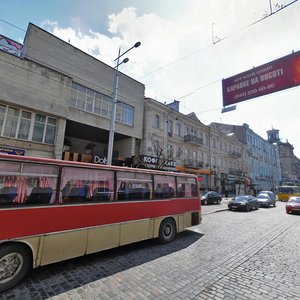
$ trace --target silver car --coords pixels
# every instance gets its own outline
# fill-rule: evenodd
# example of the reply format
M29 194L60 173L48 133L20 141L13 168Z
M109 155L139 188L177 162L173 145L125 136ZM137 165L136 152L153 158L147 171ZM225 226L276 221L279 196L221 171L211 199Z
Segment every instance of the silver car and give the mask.
M276 200L276 198L275 194L271 191L260 191L259 194L268 194L269 195L271 199Z
M259 206L267 207L267 208L271 206L272 204L275 208L276 204L276 200L274 196L274 198L270 197L270 195L266 193L259 193L258 197L257 195L257 201L258 199Z

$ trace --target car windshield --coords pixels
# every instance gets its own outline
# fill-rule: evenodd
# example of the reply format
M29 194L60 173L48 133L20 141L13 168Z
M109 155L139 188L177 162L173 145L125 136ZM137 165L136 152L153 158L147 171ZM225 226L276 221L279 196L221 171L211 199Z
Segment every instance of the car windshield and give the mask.
M292 203L290 202L295 203L300 203L300 197L296 197L298 198L292 198L287 202L289 202Z
M248 199L248 197L246 196L239 196L235 198L235 201L238 202L247 201Z
M270 197L266 194L260 194L256 197L260 199L266 199Z

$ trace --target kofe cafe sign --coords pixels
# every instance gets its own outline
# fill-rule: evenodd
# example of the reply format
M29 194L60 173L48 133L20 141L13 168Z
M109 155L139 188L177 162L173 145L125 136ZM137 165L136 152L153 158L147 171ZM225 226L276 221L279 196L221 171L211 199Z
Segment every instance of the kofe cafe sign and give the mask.
M300 51L299 51L252 69L226 79L222 79L223 99L223 107L253 98L261 96L278 91L296 86L300 84Z

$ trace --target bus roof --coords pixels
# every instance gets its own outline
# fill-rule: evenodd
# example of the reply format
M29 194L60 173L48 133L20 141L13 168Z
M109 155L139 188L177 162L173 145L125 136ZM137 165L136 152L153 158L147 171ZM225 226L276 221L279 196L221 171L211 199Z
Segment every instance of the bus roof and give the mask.
M63 160L48 158L44 158L29 156L23 156L7 154L0 153L0 160L6 160L22 162L31 162L49 164L53 164L61 166L68 166L81 167L99 169L121 171L131 171L148 174L171 175L181 176L196 177L196 175L188 173L184 173L168 171L158 170L149 169L135 168L120 166L108 165L91 163L72 161Z

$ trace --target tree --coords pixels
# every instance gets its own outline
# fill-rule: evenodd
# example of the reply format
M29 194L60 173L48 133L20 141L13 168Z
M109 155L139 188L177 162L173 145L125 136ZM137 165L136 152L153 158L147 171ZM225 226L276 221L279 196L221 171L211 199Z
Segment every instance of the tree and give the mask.
M162 170L167 166L171 164L178 158L180 158L182 151L179 147L174 156L174 150L171 146L170 148L164 146L167 145L167 141L162 138L159 139L153 136L151 140L152 146L151 156L146 156L140 153L135 156L134 159L134 165L139 168L151 169Z

